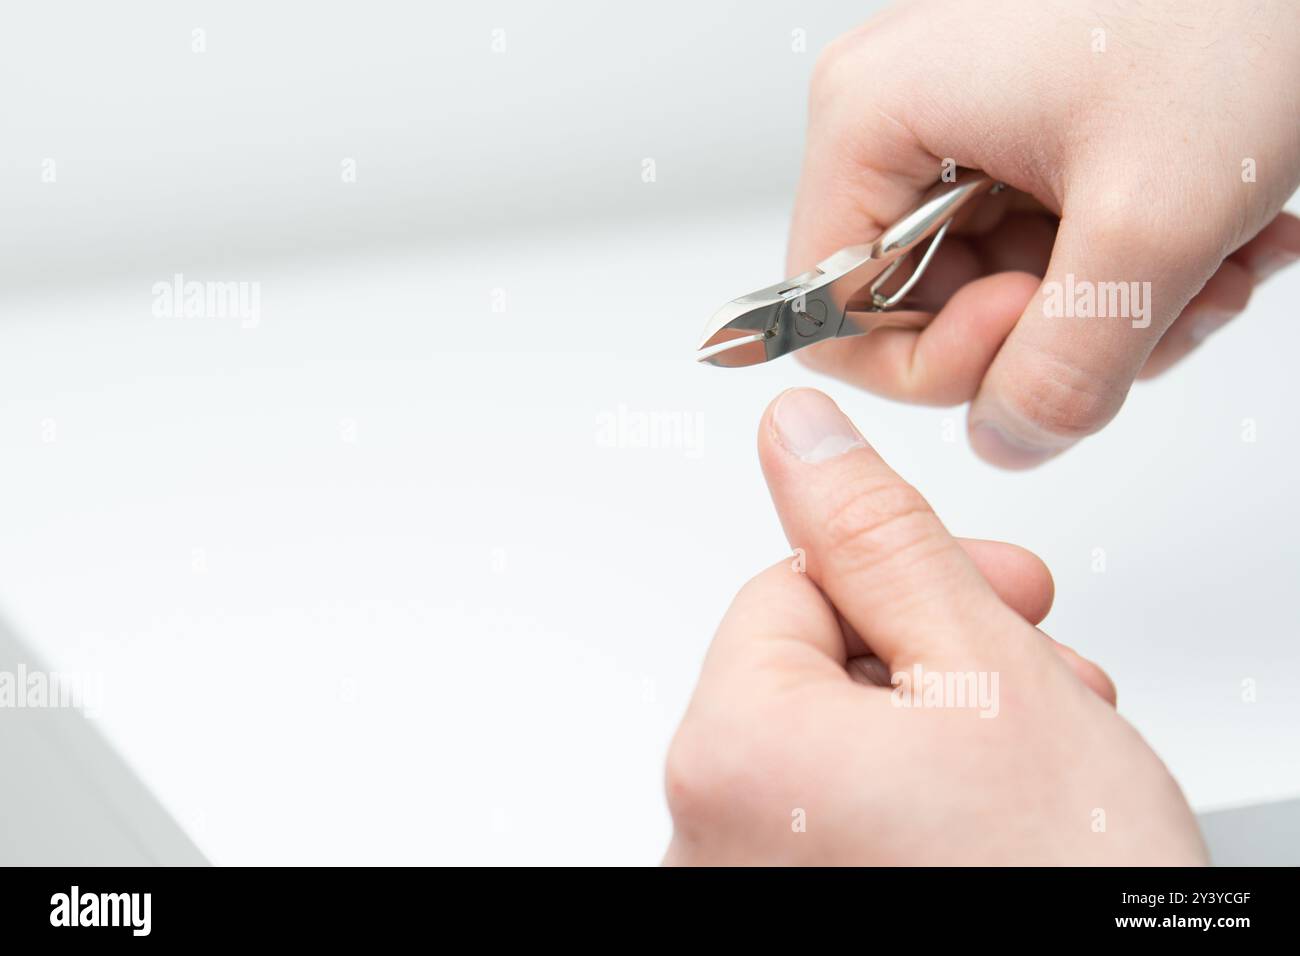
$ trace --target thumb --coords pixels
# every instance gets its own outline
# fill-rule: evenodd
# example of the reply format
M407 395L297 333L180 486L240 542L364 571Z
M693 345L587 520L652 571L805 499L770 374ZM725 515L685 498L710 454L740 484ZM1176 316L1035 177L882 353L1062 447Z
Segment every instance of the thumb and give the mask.
M760 458L776 508L791 545L804 551L808 574L859 636L894 671L918 661L986 659L1007 654L1008 633L1042 652L1037 633L1001 601L959 543L952 538L921 495L888 467L829 397L812 389L792 389L777 397L764 416L759 437Z
M1222 260L1223 251L1215 231L1178 229L1156 203L1077 200L1065 208L1047 274L984 375L970 411L971 444L983 458L1004 467L1029 467L1044 461L1105 426L1115 416L1156 343ZM1090 196L1105 195L1097 188L1083 191Z

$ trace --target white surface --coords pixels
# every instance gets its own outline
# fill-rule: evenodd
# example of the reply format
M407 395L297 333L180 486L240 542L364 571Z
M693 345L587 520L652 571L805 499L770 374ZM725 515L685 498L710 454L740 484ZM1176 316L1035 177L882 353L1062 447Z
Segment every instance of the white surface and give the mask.
M1214 864L1220 866L1300 866L1300 800L1289 800L1222 810L1201 815L1200 825Z
M870 11L842 2L811 16L794 2L736 12L681 3L617 25L586 3L550 19L510 4L488 15L398 4L379 17L233 4L127 19L91 12L94 42L74 39L52 8L22 8L28 23L2 37L13 141L4 166L6 294L0 304L0 612L55 668L104 674L100 727L214 862L655 862L667 836L660 762L714 625L740 582L785 552L752 451L761 408L782 387L816 379L793 361L736 373L693 365L688 355L708 314L727 296L768 283L780 271L787 205L797 166L806 76L817 46ZM1296 383L1298 273L1272 281L1242 319L1166 380L1137 390L1115 425L1063 459L1027 476L999 473L976 462L962 437L962 412L901 407L828 385L887 458L925 492L955 533L1010 539L1039 551L1055 571L1059 595L1047 629L1110 669L1123 708L1166 759L1198 808L1300 794L1300 648ZM151 287L179 270L192 279L260 282L262 321L154 318ZM621 408L702 423L699 440L665 448L609 447L600 422ZM489 29L504 23L513 45L505 63L489 59ZM188 28L209 28L208 60L191 59ZM360 154L358 183L337 183L340 158ZM809 54L789 53L790 28L809 27ZM59 157L58 184L37 181L43 155ZM658 182L640 182L644 156L658 157ZM74 44L79 57L50 65L59 44ZM1258 441L1241 441L1244 418L1257 421ZM1095 547L1106 549L1107 572L1091 571ZM1245 679L1257 681L1257 703L1241 701Z
M0 600L19 629L62 669L105 673L101 726L214 861L654 861L668 832L658 784L661 757L713 625L740 581L785 551L751 450L758 413L777 389L811 377L792 361L741 373L694 366L686 355L718 289L745 288L779 257L783 222L774 214L747 222L681 223L632 238L625 229L418 252L267 275L258 329L223 320L154 319L148 287L122 286L16 308L0 327L0 378L11 398L0 410L5 470L0 480ZM1251 313L1167 381L1139 390L1111 429L1034 475L996 473L941 436L949 411L906 408L832 387L888 459L922 488L956 533L1011 539L1039 551L1055 571L1059 594L1048 630L1103 663L1118 681L1122 707L1162 753L1199 807L1280 797L1300 791L1297 582L1294 385L1289 364L1300 337L1285 316L1296 287L1290 278L1262 292ZM699 448L605 447L599 416L624 404L632 412L688 412L703 421ZM506 314L490 312L491 288L508 289ZM1244 417L1258 419L1258 441L1240 441ZM1092 573L1092 548L1106 548L1108 571ZM1258 681L1258 703L1240 701L1245 678ZM57 422L57 440L41 442L44 420ZM355 422L356 441L343 441L342 420Z
M4 769L4 787L0 799L0 866L85 866L202 865L206 862L183 831L101 736L95 724L73 707L0 706L0 764ZM17 641L5 622L0 621L0 673L8 683L6 699L18 689L24 704L42 699L28 694L28 687L43 687L50 670ZM90 675L80 675L85 683L66 682L52 691L66 701L79 699L92 710L98 694Z

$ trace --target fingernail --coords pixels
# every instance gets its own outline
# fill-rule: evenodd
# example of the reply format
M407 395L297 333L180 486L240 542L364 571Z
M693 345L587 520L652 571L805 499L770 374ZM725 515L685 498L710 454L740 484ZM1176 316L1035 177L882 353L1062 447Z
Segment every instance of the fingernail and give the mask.
M973 447L980 456L991 463L1010 469L1027 469L1042 463L1055 454L1060 449L1041 447L1011 436L994 422L987 421L971 425L970 440Z
M866 446L866 442L854 426L829 397L816 390L800 388L787 391L779 397L772 413L772 424L777 438L781 445L804 462L819 463L839 456L853 449Z

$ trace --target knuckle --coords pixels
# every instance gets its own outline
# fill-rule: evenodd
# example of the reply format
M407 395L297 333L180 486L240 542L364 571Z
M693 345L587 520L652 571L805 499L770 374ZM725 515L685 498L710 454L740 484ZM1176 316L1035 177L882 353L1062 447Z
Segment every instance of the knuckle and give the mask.
M710 726L707 721L688 720L680 727L669 748L665 765L665 789L668 808L678 831L687 836L709 828L722 819L732 816L743 802L748 791L752 762L744 745L722 729Z
M750 603L763 603L764 596L769 592L771 586L770 573L773 568L769 567L753 575L745 581L737 591L729 610ZM784 567L784 560L773 567Z
M1108 191L1089 226L1089 241L1096 249L1123 249L1129 261L1138 261L1151 255L1163 255L1169 246L1169 233L1163 223L1164 215L1156 208L1150 195L1141 197L1123 192Z
M1189 279L1200 273L1203 280L1226 253L1224 236L1235 234L1237 226L1219 222L1218 204L1201 195L1172 190L1139 178L1127 183L1089 191L1087 222L1088 244L1094 250L1122 250L1122 261L1130 269L1145 270L1148 275L1096 277L1102 279ZM1204 224L1196 228L1187 228L1190 223Z
M708 772L708 765L700 759L698 743L685 724L674 737L666 757L664 781L668 808L675 821L691 821L699 819L708 794L704 778Z
M824 531L829 549L838 562L854 570L875 566L934 539L937 520L925 499L914 487L896 478L860 484L849 489L824 523Z
M858 69L855 53L855 45L846 34L839 37L824 47L818 55L813 68L810 83L809 106L813 112L833 102L854 83Z
M911 87L914 66L906 59L896 55L897 44L890 42L890 31L877 22L869 22L853 31L841 35L828 44L819 52L811 73L808 104L810 114L814 116L843 102L861 103L865 91L869 90L874 103Z

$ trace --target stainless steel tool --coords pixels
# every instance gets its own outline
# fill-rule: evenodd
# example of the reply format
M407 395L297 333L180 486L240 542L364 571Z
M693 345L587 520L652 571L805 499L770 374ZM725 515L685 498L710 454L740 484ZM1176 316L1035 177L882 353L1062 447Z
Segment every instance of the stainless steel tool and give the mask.
M725 368L755 365L827 339L866 334L882 326L921 328L934 317L930 312L908 307L907 297L925 270L957 214L977 198L1003 187L980 173L964 172L952 182L941 183L929 192L922 203L870 242L841 249L811 270L729 302L713 315L700 345L697 360Z

